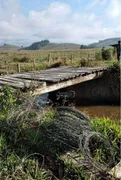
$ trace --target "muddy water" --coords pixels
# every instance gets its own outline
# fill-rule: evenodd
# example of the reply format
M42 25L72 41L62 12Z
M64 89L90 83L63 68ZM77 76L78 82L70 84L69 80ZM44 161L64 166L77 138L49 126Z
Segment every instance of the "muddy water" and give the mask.
M76 110L77 109L83 112L89 116L91 118L99 117L100 118L106 117L111 119L116 120L119 122L120 118L120 106L99 106L95 105L97 106L76 106Z
M99 118L103 118L103 117L112 119L118 121L116 122L120 122L120 106L118 106L112 105L114 106L108 105L94 105L96 106L92 105L91 106L87 105L89 106L76 106L75 108L83 112L87 115L90 117L88 118L93 118L97 117ZM45 95L37 97L38 100L41 107L45 107L47 102L48 102L48 94L45 94Z

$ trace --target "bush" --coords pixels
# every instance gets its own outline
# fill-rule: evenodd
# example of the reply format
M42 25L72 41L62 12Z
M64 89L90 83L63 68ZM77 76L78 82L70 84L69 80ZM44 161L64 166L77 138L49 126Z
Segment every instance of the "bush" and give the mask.
M110 73L115 73L119 75L120 77L120 71L121 67L120 69L120 63L118 62L114 62L114 63L110 65L109 70Z
M13 61L16 62L29 62L29 58L25 57L19 58L14 57L16 58L13 58Z
M95 59L98 60L102 60L102 53L100 52L96 52L95 55Z
M25 57L21 58L19 62L29 62L29 58Z
M102 59L105 60L111 60L112 58L112 54L110 49L108 49L102 48L102 52L101 50L102 55Z
M0 112L1 114L4 113L2 114L6 113L5 114L12 108L16 101L15 93L14 92L13 88L6 86L5 85L0 93Z

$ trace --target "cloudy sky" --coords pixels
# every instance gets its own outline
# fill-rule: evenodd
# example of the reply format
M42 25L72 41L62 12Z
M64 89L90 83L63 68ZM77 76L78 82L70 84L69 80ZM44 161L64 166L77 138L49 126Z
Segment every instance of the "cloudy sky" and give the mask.
M72 42L82 44L87 44L103 39L113 37L121 37L121 0L0 0L0 44L6 43L10 43L18 45L28 45L36 41L40 41L44 39L48 39L52 42Z

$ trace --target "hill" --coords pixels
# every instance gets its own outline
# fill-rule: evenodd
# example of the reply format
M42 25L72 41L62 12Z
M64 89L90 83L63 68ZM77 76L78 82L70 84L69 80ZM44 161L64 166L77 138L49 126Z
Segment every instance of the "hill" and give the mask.
M111 45L111 44L115 44L121 39L118 37L116 38L111 38L103 40L98 41L100 42L89 44L88 47L98 48L107 47Z
M18 46L7 44L3 44L5 45L0 45L0 51L12 51L19 50L21 48Z
M103 40L101 40L98 42L93 43L88 45L83 45L72 43L52 43L47 40L39 41L41 42L36 42L29 46L25 48L22 49L24 50L64 50L75 49L73 50L78 49L80 49L80 45L82 49L94 48L98 48L107 47L111 45L111 44L115 44L121 39L117 37L118 38L111 38Z
M44 49L42 48L46 46L50 43L49 42L48 40L44 40L40 42L36 42L31 45L22 49L26 50L37 50Z
M72 49L73 50L80 49L81 46L81 49L85 49L96 48L108 47L112 44L116 44L120 39L119 37L116 38L111 38L103 40L99 40L99 42L95 42L88 45L72 43L52 43L48 41L50 40L45 40L37 42L34 43L29 46L24 48L20 48L19 46L7 44L2 45L2 47L0 44L0 51L12 51L21 50L19 49L24 50L68 50Z
M79 44L69 43L51 43L47 40L43 40L45 41L37 42L36 42L29 46L30 47L23 48L23 50L63 50L68 49L66 50L71 49L80 49L80 45Z

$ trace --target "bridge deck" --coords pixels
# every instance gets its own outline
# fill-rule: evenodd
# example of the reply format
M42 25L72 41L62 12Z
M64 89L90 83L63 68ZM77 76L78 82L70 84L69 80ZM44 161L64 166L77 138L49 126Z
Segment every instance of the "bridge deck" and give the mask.
M41 94L49 92L66 87L76 84L86 81L96 78L100 77L107 68L95 67L94 68L88 67L61 67L57 68L53 68L40 71L28 72L16 74L12 74L0 76L0 87L4 86L2 85L7 85L11 86L15 88L28 89L33 87L35 95L36 94Z

